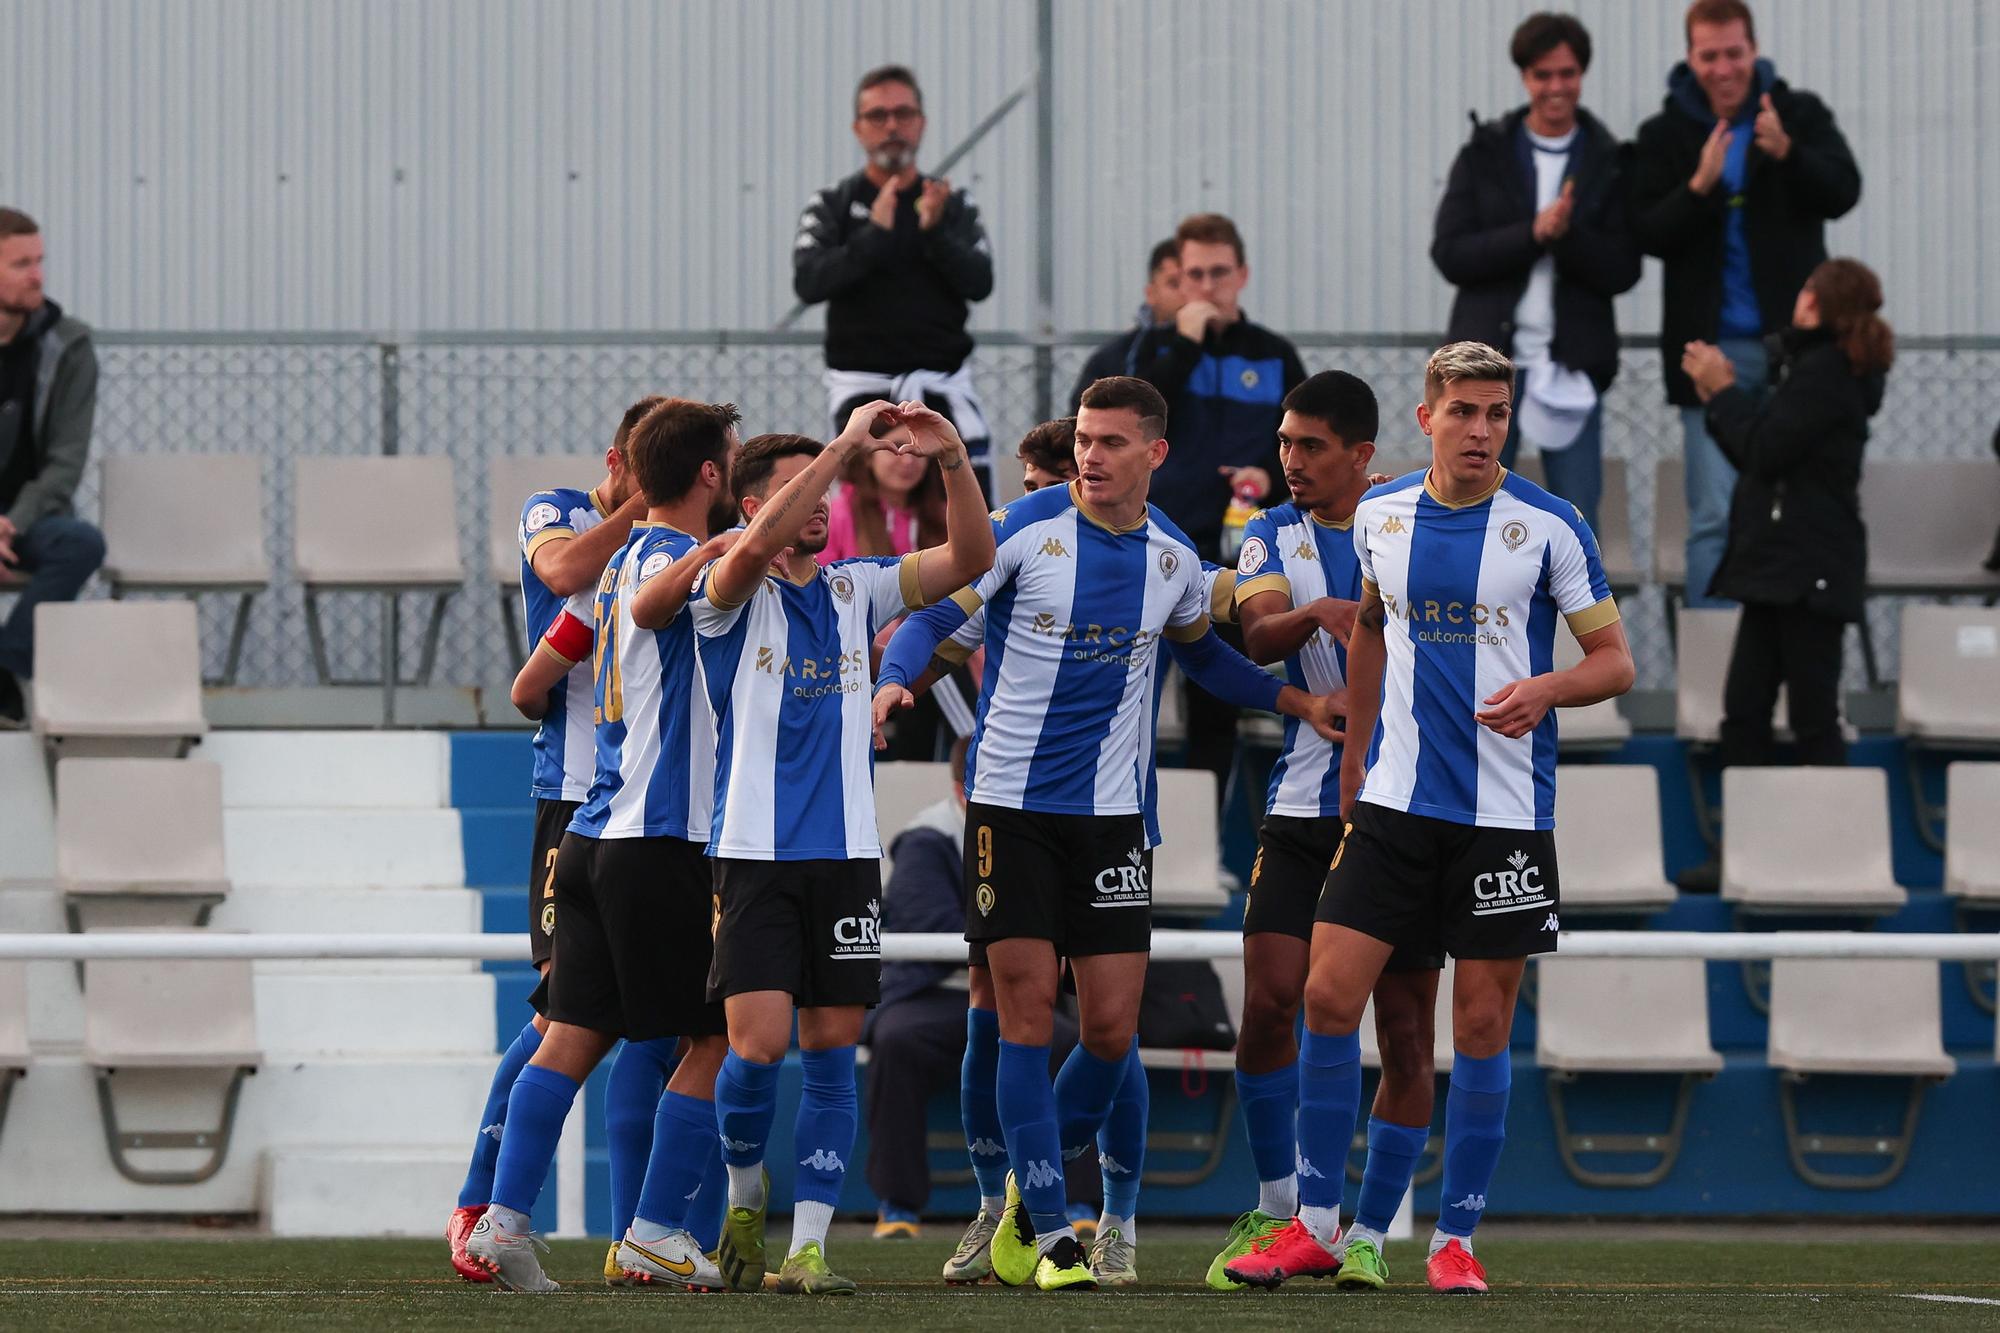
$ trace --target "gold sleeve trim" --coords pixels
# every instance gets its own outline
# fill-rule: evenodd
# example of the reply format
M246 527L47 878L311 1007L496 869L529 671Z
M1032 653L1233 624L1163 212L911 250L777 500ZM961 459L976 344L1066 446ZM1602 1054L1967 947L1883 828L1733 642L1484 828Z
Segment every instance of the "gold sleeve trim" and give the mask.
M537 650L544 653L561 664L566 668L573 668L577 663L563 655L550 644L546 638L537 642Z
M964 664L977 649L977 645L967 645L947 640L936 649L933 655L933 663L942 663L949 668Z
M1186 643L1196 641L1205 636L1211 630L1211 620L1205 615L1198 620L1182 626L1167 625L1164 630L1164 636L1177 642Z
M1363 577L1361 581L1361 588L1364 594L1380 599L1380 592L1379 585L1369 578Z
M1236 583L1234 604L1239 609L1251 598L1260 594L1274 591L1283 592L1289 600L1292 590L1288 577L1280 573L1269 573L1246 579L1241 579Z
M1580 637L1619 621L1621 617L1614 598L1607 597L1589 607L1566 616L1567 623L1573 634Z
M923 551L914 551L903 556L899 564L899 590L906 607L913 611L921 609L930 604L923 597L919 570Z
M983 604L983 598L969 585L951 594L949 599L963 611L968 618L977 613Z
M1217 572L1214 577L1209 602L1209 613L1212 620L1221 623L1233 623L1235 619L1236 591L1238 577L1235 571L1225 569Z
M566 526L555 526L551 525L540 530L529 538L524 551L525 558L532 564L534 554L542 547L554 541L573 539L578 535L573 529Z

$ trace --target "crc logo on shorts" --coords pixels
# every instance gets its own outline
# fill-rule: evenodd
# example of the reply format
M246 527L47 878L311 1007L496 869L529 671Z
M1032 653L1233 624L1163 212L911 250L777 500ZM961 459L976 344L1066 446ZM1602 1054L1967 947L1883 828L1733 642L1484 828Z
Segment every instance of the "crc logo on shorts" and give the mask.
M1514 520L1506 523L1501 530L1501 539L1503 544L1510 553L1517 551L1528 539L1528 529L1524 522Z
M988 917L995 904L995 893L990 883L981 882L977 887L975 894L975 904L982 917Z
M833 574L830 580L830 586L835 596L844 604L852 603L854 593L854 587L851 577L847 574L843 572Z
M1475 916L1493 915L1528 910L1546 910L1553 905L1543 882L1541 869L1531 862L1527 852L1517 849L1507 858L1508 869L1480 874L1472 883L1476 901L1472 911Z
M1172 578L1178 566L1178 557L1173 551L1161 551L1158 560L1158 566L1163 576L1167 578Z
M523 519L523 525L525 532L531 535L559 520L561 516L558 508L555 504L546 501L537 503L530 507Z
M1268 558L1268 552L1264 541L1258 537L1252 537L1243 542L1239 555L1239 573L1246 576L1253 575L1264 566Z
M643 583L671 564L672 558L667 552L659 551L648 556L640 565L638 572L638 582Z
M1096 875L1094 885L1097 896L1092 908L1107 908L1146 907L1150 905L1150 887L1142 849L1134 848L1125 853L1126 863L1106 867Z
M540 916L540 928L545 937L552 937L555 929L556 907L552 902L544 906Z
M846 917L836 920L833 927L833 946L829 956L834 959L855 958L880 958L879 898L867 903L868 915Z

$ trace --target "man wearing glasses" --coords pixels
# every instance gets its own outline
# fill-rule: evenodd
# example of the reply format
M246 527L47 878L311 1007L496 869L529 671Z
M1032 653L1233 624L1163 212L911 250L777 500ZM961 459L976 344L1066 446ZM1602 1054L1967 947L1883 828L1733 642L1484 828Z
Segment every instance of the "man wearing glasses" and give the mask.
M825 350L829 413L838 427L863 402L921 400L953 422L983 485L988 483L989 430L966 363L974 345L966 329L969 302L984 300L994 287L990 249L976 210L964 190L918 172L915 159L925 126L922 95L911 69L887 64L863 74L857 88L853 132L865 155L864 169L816 193L800 218L794 249L794 290L804 304L827 302Z

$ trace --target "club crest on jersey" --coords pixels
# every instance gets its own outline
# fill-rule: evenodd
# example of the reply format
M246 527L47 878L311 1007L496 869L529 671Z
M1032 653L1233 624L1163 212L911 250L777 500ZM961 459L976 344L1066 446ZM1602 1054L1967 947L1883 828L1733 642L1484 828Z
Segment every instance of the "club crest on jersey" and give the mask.
M1404 533L1407 529L1398 516L1393 515L1384 521L1379 530L1383 535L1392 535Z
M1241 373L1239 377L1241 386L1246 389L1254 389L1261 379L1256 369L1246 368Z
M990 883L980 883L977 887L975 894L975 904L982 917L989 916L995 902L995 893Z
M1503 544L1510 553L1517 551L1528 539L1528 530L1525 524L1517 519L1506 523L1501 530L1501 539Z
M1159 556L1158 566L1164 578L1172 578L1178 567L1178 557L1173 551L1162 551Z
M556 907L551 903L545 905L540 916L540 927L545 937L552 937L555 929Z
M556 505L547 501L535 503L527 512L523 520L524 530L529 534L533 534L559 520L561 515Z
M638 582L643 583L672 563L672 558L667 552L659 551L648 556L641 562L638 572Z
M1244 575L1253 575L1262 568L1268 558L1268 552L1262 538L1252 537L1243 542L1239 555L1239 572Z
M1068 557L1069 553L1060 538L1052 536L1045 540L1040 549L1041 554L1053 557Z
M847 574L842 572L833 574L829 581L832 592L843 604L851 604L854 596L854 587L851 577Z

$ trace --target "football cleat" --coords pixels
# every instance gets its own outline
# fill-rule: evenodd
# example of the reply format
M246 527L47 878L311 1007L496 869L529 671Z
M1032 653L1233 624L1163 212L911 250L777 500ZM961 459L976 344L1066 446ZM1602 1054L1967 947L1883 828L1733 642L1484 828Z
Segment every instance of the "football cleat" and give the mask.
M982 1208L968 1227L954 1253L944 1266L943 1278L946 1283L955 1285L977 1283L993 1273L991 1246L1000 1220Z
M1289 1225L1291 1219L1278 1217L1258 1210L1251 1210L1241 1215L1231 1227L1222 1250L1213 1258L1206 1275L1206 1285L1213 1290L1242 1290L1246 1285L1227 1276L1224 1269L1229 1262L1250 1252L1253 1243L1274 1237Z
M1064 1236L1056 1240L1047 1253L1039 1257L1034 1273L1035 1286L1042 1291L1087 1291L1096 1289L1097 1282L1082 1244L1072 1237Z
M603 1268L603 1278L605 1285L613 1287L622 1287L642 1285L644 1280L626 1271L619 1262L619 1242L613 1241L609 1246Z
M920 1235L920 1226L917 1220L910 1217L881 1214L876 1221L873 1232L874 1239L917 1239Z
M811 1240L786 1259L778 1274L777 1291L791 1294L851 1296L857 1293L857 1285L852 1280L834 1273L829 1269L819 1242Z
M1430 1257L1427 1263L1427 1279L1432 1290L1447 1293L1469 1294L1484 1293L1489 1290L1484 1269L1471 1252L1455 1237Z
M1098 1286L1117 1287L1136 1285L1139 1279L1136 1267L1136 1246L1125 1238L1124 1234L1118 1227L1109 1227L1097 1236L1088 1251L1088 1267Z
M1342 1256L1341 1268L1335 1279L1335 1287L1344 1290L1381 1290L1388 1284L1389 1276L1385 1261L1378 1247L1371 1240L1357 1239L1349 1244Z
M487 1209L485 1204L471 1207L460 1207L452 1213L445 1230L445 1236L449 1244L451 1267L465 1280L477 1283L489 1283L494 1280L488 1270L467 1256L465 1247L467 1239Z
M1293 1218L1288 1225L1274 1235L1253 1242L1248 1252L1224 1265L1224 1273L1228 1278L1251 1286L1274 1288L1293 1277L1323 1278L1338 1273L1341 1262L1300 1220Z
M725 1285L721 1273L688 1231L679 1228L658 1241L637 1241L630 1231L614 1249L614 1257L628 1285L679 1287L694 1291L716 1291Z
M1011 1170L1007 1178L1004 1208L989 1247L992 1273L997 1280L1008 1286L1021 1286L1037 1276L1039 1261L1034 1228Z
M496 1284L506 1291L541 1294L557 1292L560 1286L544 1274L535 1251L547 1252L548 1245L531 1232L517 1233L506 1232L495 1226L490 1212L480 1218L466 1242L466 1252L469 1258L485 1267Z
M723 1231L716 1252L717 1265L730 1288L737 1291L761 1291L767 1268L765 1237L769 1197L769 1178L767 1172L764 1176L764 1202L754 1210L732 1206L726 1210Z

